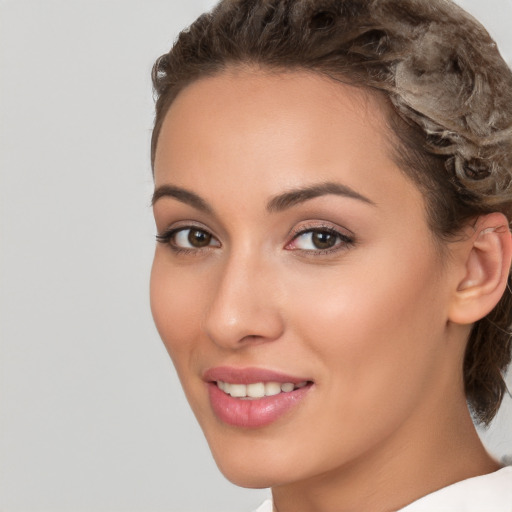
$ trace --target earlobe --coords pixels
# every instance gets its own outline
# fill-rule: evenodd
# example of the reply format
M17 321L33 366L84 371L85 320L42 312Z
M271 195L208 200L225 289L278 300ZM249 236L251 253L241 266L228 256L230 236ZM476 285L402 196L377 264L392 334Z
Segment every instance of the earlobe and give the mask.
M450 307L449 320L458 324L471 324L486 316L496 305L505 291L512 258L512 240L511 235L506 217L500 213L493 213L479 217L472 229L472 233L468 239L463 241L464 248L461 260L464 264L463 277L457 284Z

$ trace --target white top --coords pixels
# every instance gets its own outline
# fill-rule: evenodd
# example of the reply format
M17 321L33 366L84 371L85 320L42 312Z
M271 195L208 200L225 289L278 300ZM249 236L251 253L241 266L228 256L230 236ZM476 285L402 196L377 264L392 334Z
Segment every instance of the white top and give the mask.
M429 494L408 505L396 512L512 512L512 466L508 466L493 473L464 480ZM255 512L273 512L271 500L266 500Z

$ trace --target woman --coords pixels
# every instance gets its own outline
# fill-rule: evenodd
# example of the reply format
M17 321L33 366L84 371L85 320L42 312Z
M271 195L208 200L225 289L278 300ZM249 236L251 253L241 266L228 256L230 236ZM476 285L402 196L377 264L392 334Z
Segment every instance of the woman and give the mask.
M259 510L286 512L329 511L512 510L512 468L503 468L487 454L477 437L467 404L477 422L490 423L506 390L502 375L510 360L511 297L507 285L511 261L512 75L486 31L460 8L444 0L224 0L209 14L202 15L155 64L153 76L157 98L152 150L155 186L153 201L158 238L151 280L151 300L154 319L218 465L226 477L242 487L272 487L273 503L267 502Z

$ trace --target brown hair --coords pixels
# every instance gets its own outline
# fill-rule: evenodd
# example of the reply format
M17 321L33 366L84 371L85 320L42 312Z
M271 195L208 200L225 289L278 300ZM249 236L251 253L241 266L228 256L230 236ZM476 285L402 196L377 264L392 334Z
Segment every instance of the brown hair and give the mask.
M172 49L156 61L152 75L156 99L156 116L151 145L151 161L153 166L158 138L166 112L178 93L192 81L219 73L231 66L250 64L269 70L309 70L346 83L367 88L385 96L390 106L390 126L397 139L396 160L403 170L425 193L430 226L439 239L449 240L469 219L497 210L512 219L512 74L485 29L467 13L448 0L262 0L223 0L209 13L204 14L180 34ZM493 311L473 326L466 350L463 371L467 399L477 421L488 425L496 413L506 390L503 374L511 360L512 297L509 289Z

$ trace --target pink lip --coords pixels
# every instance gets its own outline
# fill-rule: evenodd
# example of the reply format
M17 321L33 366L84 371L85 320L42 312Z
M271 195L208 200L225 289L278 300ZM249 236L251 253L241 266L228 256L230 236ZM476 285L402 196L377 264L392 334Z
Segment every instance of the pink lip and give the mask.
M299 378L264 369L252 368L243 369L227 367L218 367L207 370L202 377L207 383L210 402L214 413L217 418L228 425L245 428L257 428L266 426L276 421L301 402L307 395L312 386L311 381L306 378ZM247 384L257 382L277 382L281 383L290 382L296 384L306 381L310 382L307 386L288 392L283 392L277 395L257 399L247 400L232 397L221 390L216 384L219 380L235 384Z

